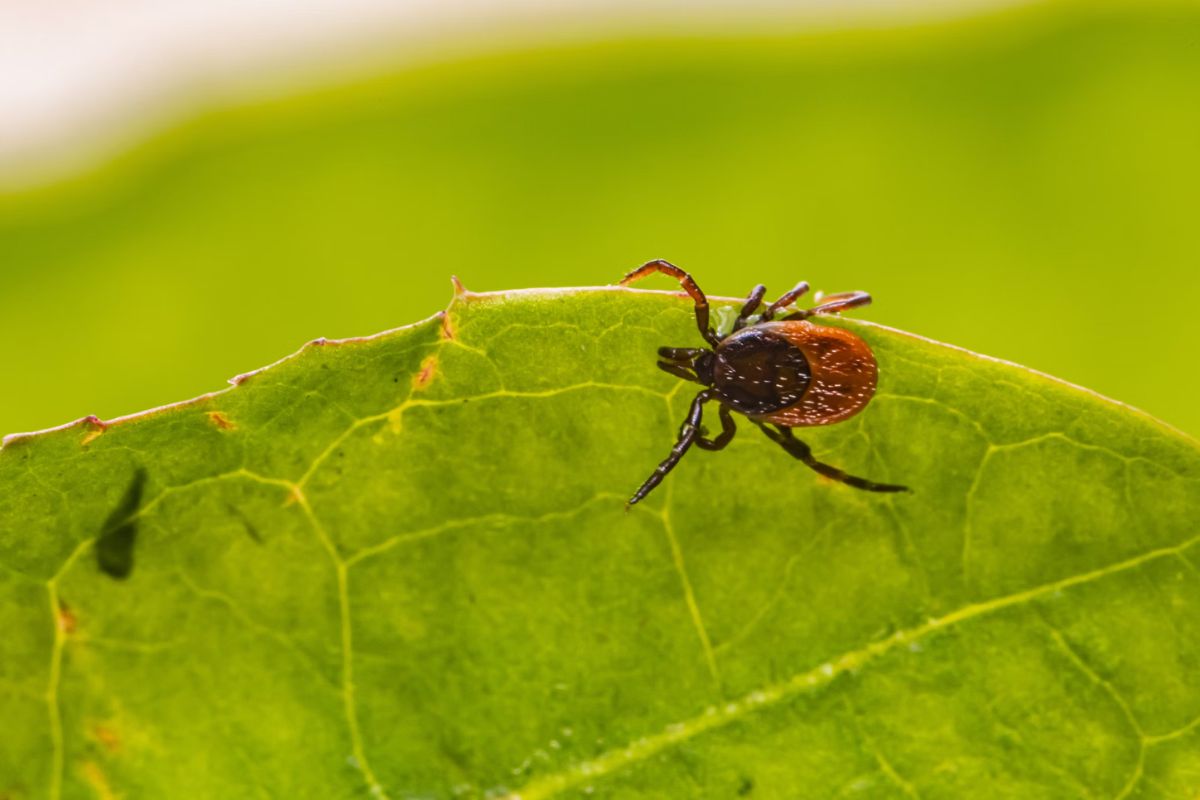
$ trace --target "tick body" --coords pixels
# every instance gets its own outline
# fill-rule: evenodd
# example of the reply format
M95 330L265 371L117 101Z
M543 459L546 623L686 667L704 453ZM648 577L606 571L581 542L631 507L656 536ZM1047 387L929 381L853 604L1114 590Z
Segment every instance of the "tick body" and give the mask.
M877 364L868 345L852 332L807 321L815 315L829 314L871 303L866 292L849 292L828 296L814 309L794 310L776 320L776 316L810 289L804 281L756 314L762 305L765 288L757 285L742 306L731 332L722 338L709 326L709 301L689 274L669 262L656 259L625 275L620 284L626 285L655 272L675 277L693 300L698 328L709 348L660 347L658 366L667 372L705 387L695 396L671 453L632 496L627 505L638 503L663 480L693 444L707 450L722 450L737 432L731 412L738 412L753 422L788 453L821 474L860 489L879 492L907 491L905 486L879 483L853 476L813 458L809 447L794 436L792 428L826 425L848 419L863 409L874 394L877 378ZM717 402L722 433L709 440L700 427L705 406L709 401Z

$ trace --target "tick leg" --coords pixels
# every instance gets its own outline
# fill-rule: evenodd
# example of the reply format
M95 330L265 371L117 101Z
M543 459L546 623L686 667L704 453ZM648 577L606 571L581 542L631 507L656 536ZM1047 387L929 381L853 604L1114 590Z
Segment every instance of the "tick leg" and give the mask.
M692 361L696 356L708 351L704 348L685 348L667 347L659 347L657 352L659 357L664 360L683 361Z
M809 291L809 284L805 281L801 281L792 289L770 304L761 317L761 321L770 321L778 311L792 304L800 297Z
M777 443L790 454L820 474L859 489L877 492L893 492L910 491L906 486L877 483L866 479L850 475L837 468L819 461L814 458L808 445L795 437L791 428L775 425L773 429L760 422L759 426L769 438Z
M660 347L658 350L659 360L657 364L659 368L671 374L689 381L700 382L691 364L697 355L708 351L702 348L688 348Z
M798 319L804 319L817 314L830 314L853 308L869 305L872 301L870 295L863 291L853 291L833 294L826 296L821 304L809 309L800 311L783 318L787 320Z
M657 366L662 370L677 377L694 382L699 382L698 377L693 370L679 363L661 360L657 362Z
M705 390L698 393L692 402L687 416L681 428L679 436L669 455L654 471L639 488L625 505L627 509L641 500L660 483L663 479L676 465L694 442L698 435L704 403L714 395L714 390Z
M621 279L620 285L625 286L652 273L662 273L677 279L685 291L694 300L696 324L701 334L711 345L716 346L720 340L709 325L709 306L706 296L687 272L665 260L658 259L649 262L630 272Z
M714 439L709 439L702 435L698 435L695 441L696 446L706 450L716 451L724 449L733 438L736 432L736 426L728 406L722 404L719 408L719 415L722 426L722 432Z
M742 329L746 324L749 318L759 307L766 290L764 285L760 284L754 287L740 311L738 316L733 326L734 331Z

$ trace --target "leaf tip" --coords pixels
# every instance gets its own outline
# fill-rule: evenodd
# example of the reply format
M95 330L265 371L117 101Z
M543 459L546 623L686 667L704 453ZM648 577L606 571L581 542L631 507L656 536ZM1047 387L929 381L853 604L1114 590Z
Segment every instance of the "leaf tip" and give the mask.
M456 274L451 276L452 289L455 297L460 297L470 293Z

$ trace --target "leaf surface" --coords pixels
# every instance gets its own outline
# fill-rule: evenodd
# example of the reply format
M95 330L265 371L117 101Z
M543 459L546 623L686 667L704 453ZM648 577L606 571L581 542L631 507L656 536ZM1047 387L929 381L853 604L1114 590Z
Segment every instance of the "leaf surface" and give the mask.
M372 338L315 343L225 391L116 422L82 421L48 433L8 438L0 459L0 797L36 797L687 797L1175 797L1195 790L1200 762L1200 529L1200 447L1141 413L1034 372L867 323L838 320L868 340L880 364L880 391L864 413L846 423L803 433L818 457L859 475L913 486L913 495L866 494L816 476L745 423L726 452L692 451L658 491L627 514L623 501L669 450L694 388L654 369L658 345L698 345L687 301L673 294L600 289L458 295L445 315Z

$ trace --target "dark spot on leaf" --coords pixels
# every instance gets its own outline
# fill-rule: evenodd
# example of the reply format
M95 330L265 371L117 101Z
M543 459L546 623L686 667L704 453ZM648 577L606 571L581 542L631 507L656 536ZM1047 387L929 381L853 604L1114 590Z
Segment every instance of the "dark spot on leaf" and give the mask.
M753 792L754 786L754 782L752 778L745 776L741 776L741 782L737 791L738 796L747 796Z
M125 579L131 574L133 567L133 551L137 533L137 520L135 514L140 506L147 473L144 468L138 467L119 504L110 514L105 522L97 539L96 546L98 566L102 572L116 579Z
M232 516L236 517L241 524L248 535L256 542L261 544L263 541L263 537L257 528L243 512L237 507L231 504L226 505L227 510Z
M455 765L462 774L469 774L474 765L468 753L461 740L455 739L443 735L438 737L439 748L448 761Z

